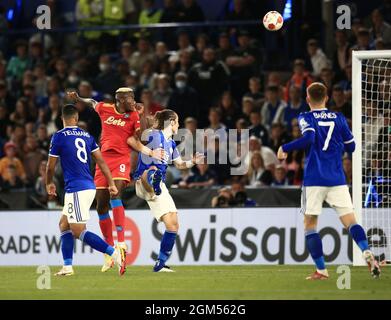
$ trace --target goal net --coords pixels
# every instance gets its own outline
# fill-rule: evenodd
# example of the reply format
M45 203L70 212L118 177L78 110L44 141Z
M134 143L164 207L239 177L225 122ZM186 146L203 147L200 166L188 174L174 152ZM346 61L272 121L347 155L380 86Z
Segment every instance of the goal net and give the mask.
M383 264L390 263L391 257L391 196L390 192L391 176L391 123L390 119L391 105L391 51L353 51L352 93L353 103L353 132L357 146L353 156L353 201L358 220L363 226L367 233L369 244L377 259ZM353 257L353 265L360 265L364 263L360 250L354 244Z

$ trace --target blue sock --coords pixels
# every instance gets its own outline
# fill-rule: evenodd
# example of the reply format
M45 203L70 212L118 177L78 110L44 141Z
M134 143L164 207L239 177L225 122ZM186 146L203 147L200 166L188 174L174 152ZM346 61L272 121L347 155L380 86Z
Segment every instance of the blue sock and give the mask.
M64 266L72 266L73 257L74 243L74 238L72 233L71 230L67 230L61 233L61 249L64 262Z
M353 239L362 251L369 250L368 240L367 239L366 234L364 230L361 225L357 224L352 224L354 225L349 226L348 230L351 235Z
M165 263L171 255L172 249L175 243L175 241L177 234L176 232L169 231L165 231L161 241L160 252L158 258L162 263Z
M86 243L94 249L102 253L106 253L110 255L114 252L114 249L109 245L102 239L97 235L89 231L85 230L80 234L79 238L82 242Z
M308 230L305 235L308 251L309 249L310 254L314 261L318 270L324 270L325 268L325 263L323 253L322 242L320 237L318 233L314 230Z
M152 186L152 182L153 176L152 178L153 174L157 171L153 169L151 171L150 169L147 173L147 178L148 184Z

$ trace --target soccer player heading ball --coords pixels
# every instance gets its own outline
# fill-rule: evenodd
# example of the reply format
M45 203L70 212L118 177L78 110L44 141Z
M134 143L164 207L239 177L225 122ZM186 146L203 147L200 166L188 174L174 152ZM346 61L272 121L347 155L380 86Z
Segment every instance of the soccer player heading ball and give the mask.
M338 212L341 221L363 253L363 257L367 263L372 276L376 278L380 276L380 267L369 247L365 231L356 221L351 198L342 166L342 156L344 152L352 153L355 149L355 142L346 120L342 113L329 111L325 106L328 99L326 86L321 83L313 83L307 89L307 101L310 107L311 111L300 114L298 119L302 137L280 147L278 151L278 159L285 160L288 152L298 149L305 149L306 154L302 195L302 211L304 215L305 234L307 247L316 265L317 271L306 279L313 280L329 279L328 273L325 265L321 238L316 230L318 217L321 212L324 200Z
M141 143L140 138L140 122L139 113L143 113L134 99L134 93L132 89L126 87L117 89L115 95L115 104L111 104L102 102L98 102L92 99L79 97L77 93L73 91L67 92L67 97L76 102L81 102L93 107L100 117L102 124L101 145L102 155L109 168L116 186L118 190L118 194L110 197L108 189L108 181L97 165L95 176L97 208L99 216L99 222L102 233L105 239L110 245L114 245L114 241L112 231L112 222L109 213L110 205L112 210L118 238L118 245L126 250L126 247L124 235L125 213L121 198L121 193L130 181L131 161L130 153L132 148L136 151L160 160L164 158L164 150L160 148L153 151ZM102 272L109 270L114 264L113 260L109 255L105 255L105 262L102 268Z
M173 163L179 169L185 169L190 168L204 160L204 155L196 153L191 161L183 161L171 135L178 133L179 123L178 115L170 109L166 109L155 114L153 128L148 135L148 146L153 150L161 148L165 150L166 157L162 160L157 160L151 157L140 154L139 157L137 169L134 175L136 182L136 192L137 196L147 201L152 213L158 222L162 221L165 225L166 229L161 241L160 252L153 271L158 272L173 272L167 265L166 267L166 262L170 256L174 245L179 226L176 206L165 184L167 165Z

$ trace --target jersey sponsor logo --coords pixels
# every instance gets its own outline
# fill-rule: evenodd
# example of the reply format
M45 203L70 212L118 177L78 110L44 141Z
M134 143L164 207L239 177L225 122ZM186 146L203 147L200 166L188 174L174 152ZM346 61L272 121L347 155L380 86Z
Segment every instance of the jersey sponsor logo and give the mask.
M318 113L314 112L313 114L316 120L317 119L333 119L337 118L337 115L334 113L328 113L324 112Z
M113 116L111 116L105 120L104 123L111 125L114 125L124 127L126 123L126 122L120 119L117 119Z

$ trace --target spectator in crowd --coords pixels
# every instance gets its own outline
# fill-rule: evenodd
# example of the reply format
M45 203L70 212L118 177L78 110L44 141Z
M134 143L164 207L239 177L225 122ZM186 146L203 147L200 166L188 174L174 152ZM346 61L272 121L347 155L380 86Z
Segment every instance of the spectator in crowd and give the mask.
M227 187L222 188L218 190L218 195L212 198L211 205L214 208L226 208L230 207L234 205L234 197L233 193L231 189Z
M209 119L209 124L207 128L208 129L212 129L213 131L222 130L226 130L227 128L221 121L222 117L221 110L215 107L214 107L209 110L208 121Z
M229 129L233 129L235 127L235 123L239 116L240 116L239 107L236 103L230 91L225 91L222 95L219 103L219 107L221 111L222 115L222 121Z
M14 124L18 124L23 125L28 122L35 120L30 116L29 112L28 101L26 98L19 98L17 102L16 101L15 111L10 115L10 119Z
M335 85L335 74L332 69L327 67L322 69L321 72L319 79L327 88L329 98L331 95L332 90L334 83Z
M27 44L25 41L21 40L16 43L16 56L11 57L11 58L7 66L7 77L11 79L11 81L15 81L17 82L21 81L24 73L28 68L30 64L30 63L27 52Z
M152 50L150 46L150 42L145 38L140 38L137 43L137 51L135 51L132 55L130 59L129 64L130 69L135 70L137 74L140 74L143 66L146 61L151 60L149 61L154 61L154 55Z
M357 42L352 48L352 50L371 50L370 40L370 34L368 29L363 27L359 29L357 35Z
M171 69L173 74L180 72L186 73L187 76L189 72L192 67L191 51L186 49L182 50L180 50L179 55L179 60L174 62L172 62Z
M345 67L351 63L351 54L350 45L346 34L344 30L335 30L336 49L333 56L333 68L336 73L336 77L340 80L344 78L344 73Z
M253 207L257 206L257 202L247 196L247 194L244 183L240 182L233 182L231 185L231 192L233 195L233 205L236 207Z
M289 185L289 182L287 177L285 168L281 165L280 165L276 166L276 167L273 181L271 185L274 186L285 186Z
M139 18L139 24L141 25L146 24L150 24L159 23L161 19L163 12L163 11L156 7L155 4L155 0L143 0L143 9L140 13Z
M51 135L57 131L62 128L62 126L60 100L59 96L54 94L49 97L49 107L46 112L42 109L41 108L41 113L45 113L42 120L42 124L43 123L47 124L48 134Z
M141 97L141 101L144 107L144 109L143 113L147 116L153 116L157 113L156 112L163 110L162 106L157 103L153 100L152 91L148 89L144 89L142 92Z
M172 94L173 90L170 88L169 77L165 74L159 74L157 78L157 86L153 96L153 99L156 103L165 108L169 106L168 103Z
M254 99L254 102L256 107L261 107L261 102L263 98L263 94L261 92L261 82L259 77L251 77L249 80L249 92L247 92L244 96L250 97Z
M255 186L270 185L272 181L272 175L270 171L265 168L264 161L260 152L258 151L254 151L253 153L252 151L251 159L247 176L248 183L247 184L251 186Z
M100 92L93 90L93 88L90 82L86 81L81 81L78 87L79 93L80 96L83 97L87 98L91 98L97 101L101 101L103 100L103 96Z
M197 4L196 0L182 0L182 2L178 9L178 15L179 17L178 22L197 22L204 21L205 19L203 11L201 7Z
M287 105L285 109L284 110L284 117L283 115L284 120L283 123L286 127L288 131L291 131L292 126L291 128L292 119L298 118L299 114L303 112L309 111L309 109L307 103L303 100L301 96L301 92L300 88L293 85L293 86L290 87L289 92L289 100Z
M246 6L245 0L234 0L233 3L233 10L228 12L225 17L225 20L231 21L250 20L251 20L252 17L248 6Z
M286 143L288 139L285 133L285 129L282 124L278 123L274 123L271 127L270 133L269 146L276 154L280 146Z
M345 66L345 71L344 69L345 75L345 79L339 82L339 84L342 88L344 92L345 97L347 101L351 101L352 93L352 68L351 64L349 64Z
M176 0L164 0L164 6L162 16L160 21L163 23L176 22L179 20L179 9L177 5Z
M55 72L53 76L53 77L57 79L61 89L63 90L65 89L68 76L68 65L65 59L63 58L58 58L55 64ZM108 61L108 64L110 64L110 61Z
M167 64L169 67L169 58L170 56L166 43L160 41L158 42L157 42L155 46L154 61L154 65L158 71L162 68L164 68ZM169 69L165 72L165 73L169 73Z
M268 129L270 129L273 123L284 123L284 111L286 107L286 103L280 99L279 92L279 88L276 86L269 86L266 91L265 98L266 98L261 110L261 114L263 123L262 124Z
M87 131L98 141L99 141L99 137L102 129L101 121L97 112L86 104L82 102L77 102L75 105L79 113L79 121L81 121L85 123L87 127Z
M13 185L16 183L16 179L19 178L23 183L27 182L25 170L21 160L16 156L16 151L17 147L15 143L11 142L7 142L4 146L5 156L0 161L0 176L4 182L11 181Z
M182 187L189 188L193 188L206 187L214 185L216 181L216 173L212 170L210 169L208 164L204 163L200 163L202 164L197 164L193 173L186 181L186 184L182 184Z
M336 112L339 112L343 113L346 118L351 119L352 119L352 107L350 103L346 101L342 87L338 85L334 85L332 89L332 94L329 109Z
M154 67L153 62L152 60L148 60L143 63L141 74L140 73L139 80L140 86L147 89L154 90L156 81L158 75L154 71Z
M120 52L120 59L122 60L126 60L130 65L132 54L134 53L133 51L133 47L130 41L125 41L121 43Z
M24 185L22 179L18 176L16 166L11 164L5 169L7 178L2 178L1 183L1 189L5 190L6 191L13 189L18 189L23 188Z
M381 38L384 42L387 47L391 44L391 25L384 21L384 18L382 12L378 9L376 9L372 12L371 17L372 27L369 31L372 36L373 39Z
M288 183L291 185L301 186L303 173L302 161L304 158L304 154L303 150L296 150L288 154L287 159L283 163L287 172L287 177L290 182Z
M289 101L289 88L293 85L299 87L301 90L301 95L304 100L306 97L306 88L314 81L309 73L305 68L305 64L304 60L300 59L296 59L294 62L293 69L293 74L289 80L288 81L285 88L285 101Z
M43 64L37 64L34 69L34 73L35 81L34 85L35 89L35 94L40 101L41 101L42 98L47 97L47 93L48 87L49 78L46 74L45 65Z
M34 69L38 64L42 64L46 61L44 61L42 44L41 40L36 41L30 42L29 47L29 60L30 64L29 69Z
M254 136L251 136L249 140L249 151L245 159L246 166L250 164L250 160L252 156L253 152L257 151L260 152L262 157L264 161L265 168L270 169L268 170L274 171L275 166L280 163L279 162L276 155L271 148L262 145L262 140Z
M231 86L231 89L234 94L236 100L239 101L242 96L246 93L248 81L254 74L257 67L257 62L256 58L258 54L257 50L253 47L251 43L251 39L249 33L245 30L241 30L238 35L238 39L239 47L234 51L233 55L226 58L226 63L230 70L231 74L231 78L230 82Z
M249 120L251 112L255 109L255 102L253 98L252 97L244 96L243 95L242 102L242 113L241 117L245 119L245 120L249 122Z
M204 51L209 45L209 38L207 34L203 33L197 35L196 42L195 50L193 53L193 60L198 63L203 61L203 55Z
M229 35L224 32L219 35L218 43L218 47L216 51L216 55L217 59L223 61L224 63L229 56L234 56L234 49L230 42Z
M120 88L121 82L120 77L118 73L112 68L111 59L108 54L102 54L99 59L99 68L100 72L97 76L94 81L94 88L104 94L108 94L112 95L119 86Z
M307 43L307 53L309 57L309 64L311 68L314 77L318 77L320 74L322 69L328 67L330 67L330 62L323 51L319 46L318 41L315 39L310 39Z
M178 72L175 76L175 87L170 98L168 103L169 107L177 113L180 120L181 121L188 117L193 117L197 119L199 118L198 97L197 93L192 87L188 86L186 73L182 72Z
M206 123L206 117L208 109L213 105L216 104L223 92L223 91L227 89L229 80L229 71L223 62L216 60L215 50L211 48L206 48L203 52L203 58L201 63L196 64L190 69L189 76L189 85L194 88L200 97L204 97L200 101L200 115L199 122L201 126Z
M33 136L28 136L24 145L23 152L23 165L25 169L26 173L26 177L29 184L31 185L34 183L35 179L38 175L39 171L39 166L42 160L46 159L48 154L38 147L37 139Z
M36 179L34 184L34 188L33 193L30 198L30 207L39 208L51 208L55 207L56 201L55 196L48 196L46 189L46 182L45 184L46 176L46 169L47 161L42 159L39 166L39 175ZM58 186L58 182L54 176L54 183Z
M265 126L262 125L262 121L261 114L259 109L255 109L251 111L250 116L250 121L251 125L249 127L249 134L250 136L254 136L262 140L262 145L267 146L269 145L269 134Z
M46 125L42 124L40 124L37 129L37 140L38 148L48 153L50 144L50 138L48 135L48 133Z

